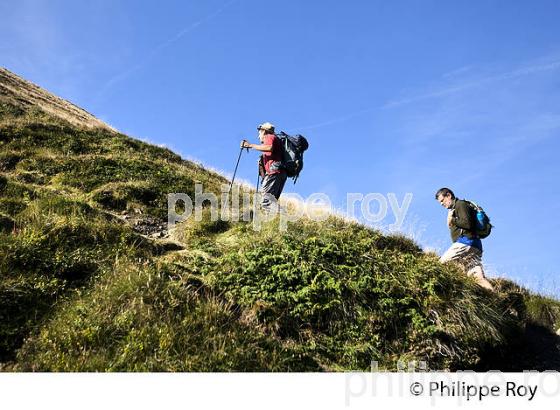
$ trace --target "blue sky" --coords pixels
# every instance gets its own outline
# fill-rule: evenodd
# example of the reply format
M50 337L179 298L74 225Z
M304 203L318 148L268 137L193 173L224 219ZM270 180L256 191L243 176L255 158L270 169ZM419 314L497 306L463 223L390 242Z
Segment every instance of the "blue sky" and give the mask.
M347 192L394 192L401 201L407 191L414 195L404 228L426 247L443 251L449 244L444 211L432 196L443 185L485 206L496 228L486 241L484 259L491 276L506 276L539 291L560 295L558 236L560 229L560 193L558 156L560 141L560 3L556 1L292 1L223 0L138 2L134 1L3 1L0 5L0 64L83 108L131 136L167 146L183 155L229 173L233 171L241 137L256 141L255 125L269 120L282 129L305 134L310 142L304 173L296 185L285 189L306 196L314 192L327 192L336 207L344 207ZM254 183L256 153L243 156L239 175Z

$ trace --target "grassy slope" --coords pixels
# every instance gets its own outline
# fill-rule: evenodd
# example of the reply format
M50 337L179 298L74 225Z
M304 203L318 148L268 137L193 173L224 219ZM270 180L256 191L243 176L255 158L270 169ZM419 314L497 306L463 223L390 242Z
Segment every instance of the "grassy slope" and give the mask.
M300 221L279 235L274 221L265 224L261 232L255 232L248 223L213 223L207 220L183 223L174 236L186 245L184 250L168 252L159 242L137 234L118 214L134 210L144 217L165 218L167 192L193 193L195 182L203 182L205 190L218 191L225 179L164 149L152 146L107 129L81 129L47 115L39 109L24 109L2 96L0 109L0 360L8 370L120 371L323 370L369 369L371 359L393 369L398 360L425 359L432 368L449 369L483 367L494 352L509 352L524 330L527 319L551 329L559 327L560 303L531 294L505 281L495 284L503 290L495 294L486 293L451 266L439 264L435 255L422 253L412 241L398 236L385 236L368 228L332 218L324 222Z

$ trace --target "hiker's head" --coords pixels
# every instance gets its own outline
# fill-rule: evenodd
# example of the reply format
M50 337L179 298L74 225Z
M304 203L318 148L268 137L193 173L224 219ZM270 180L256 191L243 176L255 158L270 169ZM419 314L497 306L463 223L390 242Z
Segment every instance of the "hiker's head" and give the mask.
M259 137L264 137L264 135L269 134L274 134L275 127L274 126L274 125L268 122L266 122L257 126L257 130L259 131Z
M454 193L448 188L441 188L436 192L435 197L438 202L444 207L448 209L452 208L455 197Z

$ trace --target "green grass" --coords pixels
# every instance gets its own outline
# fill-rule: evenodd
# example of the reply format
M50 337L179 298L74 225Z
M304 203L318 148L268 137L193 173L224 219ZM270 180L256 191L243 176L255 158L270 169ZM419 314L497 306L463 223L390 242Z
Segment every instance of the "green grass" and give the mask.
M477 362L479 349L506 343L510 334L520 330L499 297L483 291L451 266L440 264L435 256L423 254L413 242L402 237L388 237L362 226L345 222L333 217L325 222L301 221L291 226L287 233L278 235L276 220L271 222L255 233L250 224L240 223L213 238L212 244L206 242L201 250L206 252L207 259L181 261L181 256L177 255L182 270L196 271L205 284L245 310L256 326L288 343L297 343L327 368L338 369L369 369L371 359L393 369L399 359L413 358L425 360L436 368L457 368ZM185 229L200 231L198 226L185 225Z
M165 267L151 264L138 265L132 260L122 259L85 295L76 295L39 334L27 342L19 352L15 370L54 371L246 371L299 369L318 370L317 366L312 359L294 349L282 346L280 342L239 321L240 314L228 303L192 283L186 278L174 276Z
M2 232L0 239L0 275L1 281L0 314L2 326L0 330L0 357L5 359L12 357L16 348L21 345L23 338L41 323L41 318L49 313L60 298L73 289L88 286L89 280L102 272L105 267L110 265L118 255L137 255L150 254L152 248L141 238L134 234L130 228L107 220L105 216L86 204L69 200L58 196L43 196L30 201L12 220L15 226L12 232Z
M560 330L560 302L551 298L531 293L527 293L525 297L525 301L528 319L533 323L556 331Z
M226 179L165 150L109 130L77 128L38 110L23 107L0 97L0 359L3 369L21 371L267 371L368 370L373 359L384 368L394 370L399 360L425 360L432 369L460 369L476 367L485 353L505 348L522 333L526 323L537 323L552 329L559 327L559 302L530 293L506 281L495 281L498 292L489 294L452 265L441 265L435 255L423 253L416 243L400 235L385 235L363 226L332 217L323 222L304 220L291 224L286 232L278 232L278 220L264 223L260 232L252 229L251 223L211 221L208 208L200 221L188 220L173 231L174 238L183 244L184 251L165 251L165 246L134 233L132 226L114 216L124 211L166 220L168 192L194 193L194 183L202 183L205 191L219 192Z

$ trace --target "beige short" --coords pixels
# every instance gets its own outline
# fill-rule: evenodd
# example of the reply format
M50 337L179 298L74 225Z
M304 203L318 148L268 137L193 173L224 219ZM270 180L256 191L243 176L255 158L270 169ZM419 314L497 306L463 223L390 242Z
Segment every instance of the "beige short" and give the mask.
M473 276L476 278L484 278L484 272L482 262L482 251L475 247L459 243L453 243L451 247L441 256L440 261L443 263L452 261L462 265L468 275Z

